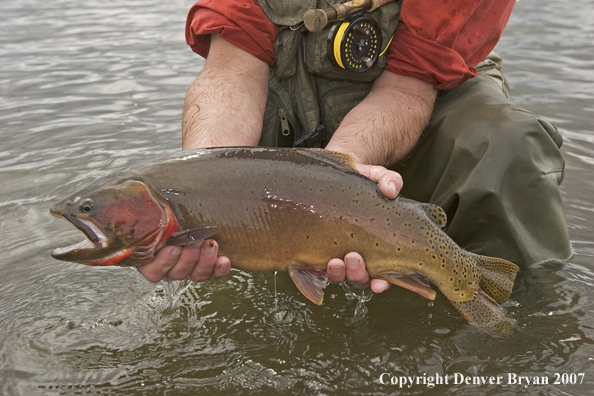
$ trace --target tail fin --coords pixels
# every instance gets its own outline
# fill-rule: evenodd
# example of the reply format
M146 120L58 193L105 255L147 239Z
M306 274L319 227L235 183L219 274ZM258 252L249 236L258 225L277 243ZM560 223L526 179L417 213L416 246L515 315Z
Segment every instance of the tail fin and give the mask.
M480 287L478 292L472 300L463 302L458 302L450 301L464 317L471 324L480 330L494 337L503 338L507 338L511 335L515 320L507 315L502 307L483 290Z
M472 300L464 302L456 302L450 301L471 324L477 328L495 337L504 338L508 338L511 334L515 321L506 314L504 309L499 304L507 299L510 295L512 291L516 275L519 267L508 261L501 259L477 255L477 264L481 272L481 279L478 292Z
M481 280L481 286L485 293L487 294L498 303L500 303L508 299L512 291L516 275L519 269L517 265L502 259L477 255L477 264L479 267L482 275Z

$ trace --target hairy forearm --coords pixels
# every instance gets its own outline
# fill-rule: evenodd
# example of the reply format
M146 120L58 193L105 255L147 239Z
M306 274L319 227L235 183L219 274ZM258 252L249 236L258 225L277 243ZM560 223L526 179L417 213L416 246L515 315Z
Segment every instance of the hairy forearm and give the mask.
M385 166L399 161L411 151L429 121L437 92L432 86L414 78L402 76L386 71L375 81L372 89L366 98L348 113L326 147L328 149L344 152L353 156L358 163L380 165Z
M268 65L246 52L225 41L217 35L213 35L209 54L204 67L197 79L191 85L186 96L182 124L182 143L183 149L220 146L255 146L259 142L267 96L268 74L269 69Z

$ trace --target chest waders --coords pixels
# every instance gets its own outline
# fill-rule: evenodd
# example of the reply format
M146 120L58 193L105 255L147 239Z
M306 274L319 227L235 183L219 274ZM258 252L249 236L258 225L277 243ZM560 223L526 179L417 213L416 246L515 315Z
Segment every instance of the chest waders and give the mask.
M413 151L402 161L389 167L403 175L404 185L401 195L420 201L437 204L446 211L449 220L445 230L460 246L475 253L503 258L524 266L548 260L565 260L572 254L559 187L564 175L564 162L560 150L562 138L556 127L544 119L514 104L506 81L501 71L501 59L493 53L476 67L478 76L451 90L439 92L430 122ZM260 0L260 5L270 20L281 27L275 45L277 64L270 72L268 100L260 146L283 146L324 147L346 114L366 96L373 82L382 72L386 64L385 52L365 73L355 73L339 66L328 57L327 42L333 23L316 33L309 32L302 26L303 16L309 9L324 9L336 1ZM400 2L393 2L365 15L373 18L381 30L381 53L385 49L397 26Z

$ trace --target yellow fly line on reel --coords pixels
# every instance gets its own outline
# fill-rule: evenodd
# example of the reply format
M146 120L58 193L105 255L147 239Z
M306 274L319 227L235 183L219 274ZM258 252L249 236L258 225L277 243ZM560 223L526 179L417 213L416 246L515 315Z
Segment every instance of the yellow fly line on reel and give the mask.
M356 73L361 73L370 69L379 57L382 46L382 34L378 24L374 19L367 17L360 17L350 20L344 20L335 23L330 30L327 43L327 50L328 56L332 63L341 68Z

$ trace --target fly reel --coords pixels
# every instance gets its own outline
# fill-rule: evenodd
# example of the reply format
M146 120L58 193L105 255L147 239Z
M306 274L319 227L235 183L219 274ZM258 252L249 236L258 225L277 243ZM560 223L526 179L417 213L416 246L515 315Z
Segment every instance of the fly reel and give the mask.
M335 23L330 30L327 42L327 49L328 57L335 66L357 73L362 73L370 69L377 60L381 51L382 41L381 29L375 20L371 18L361 16L348 20L339 21Z

